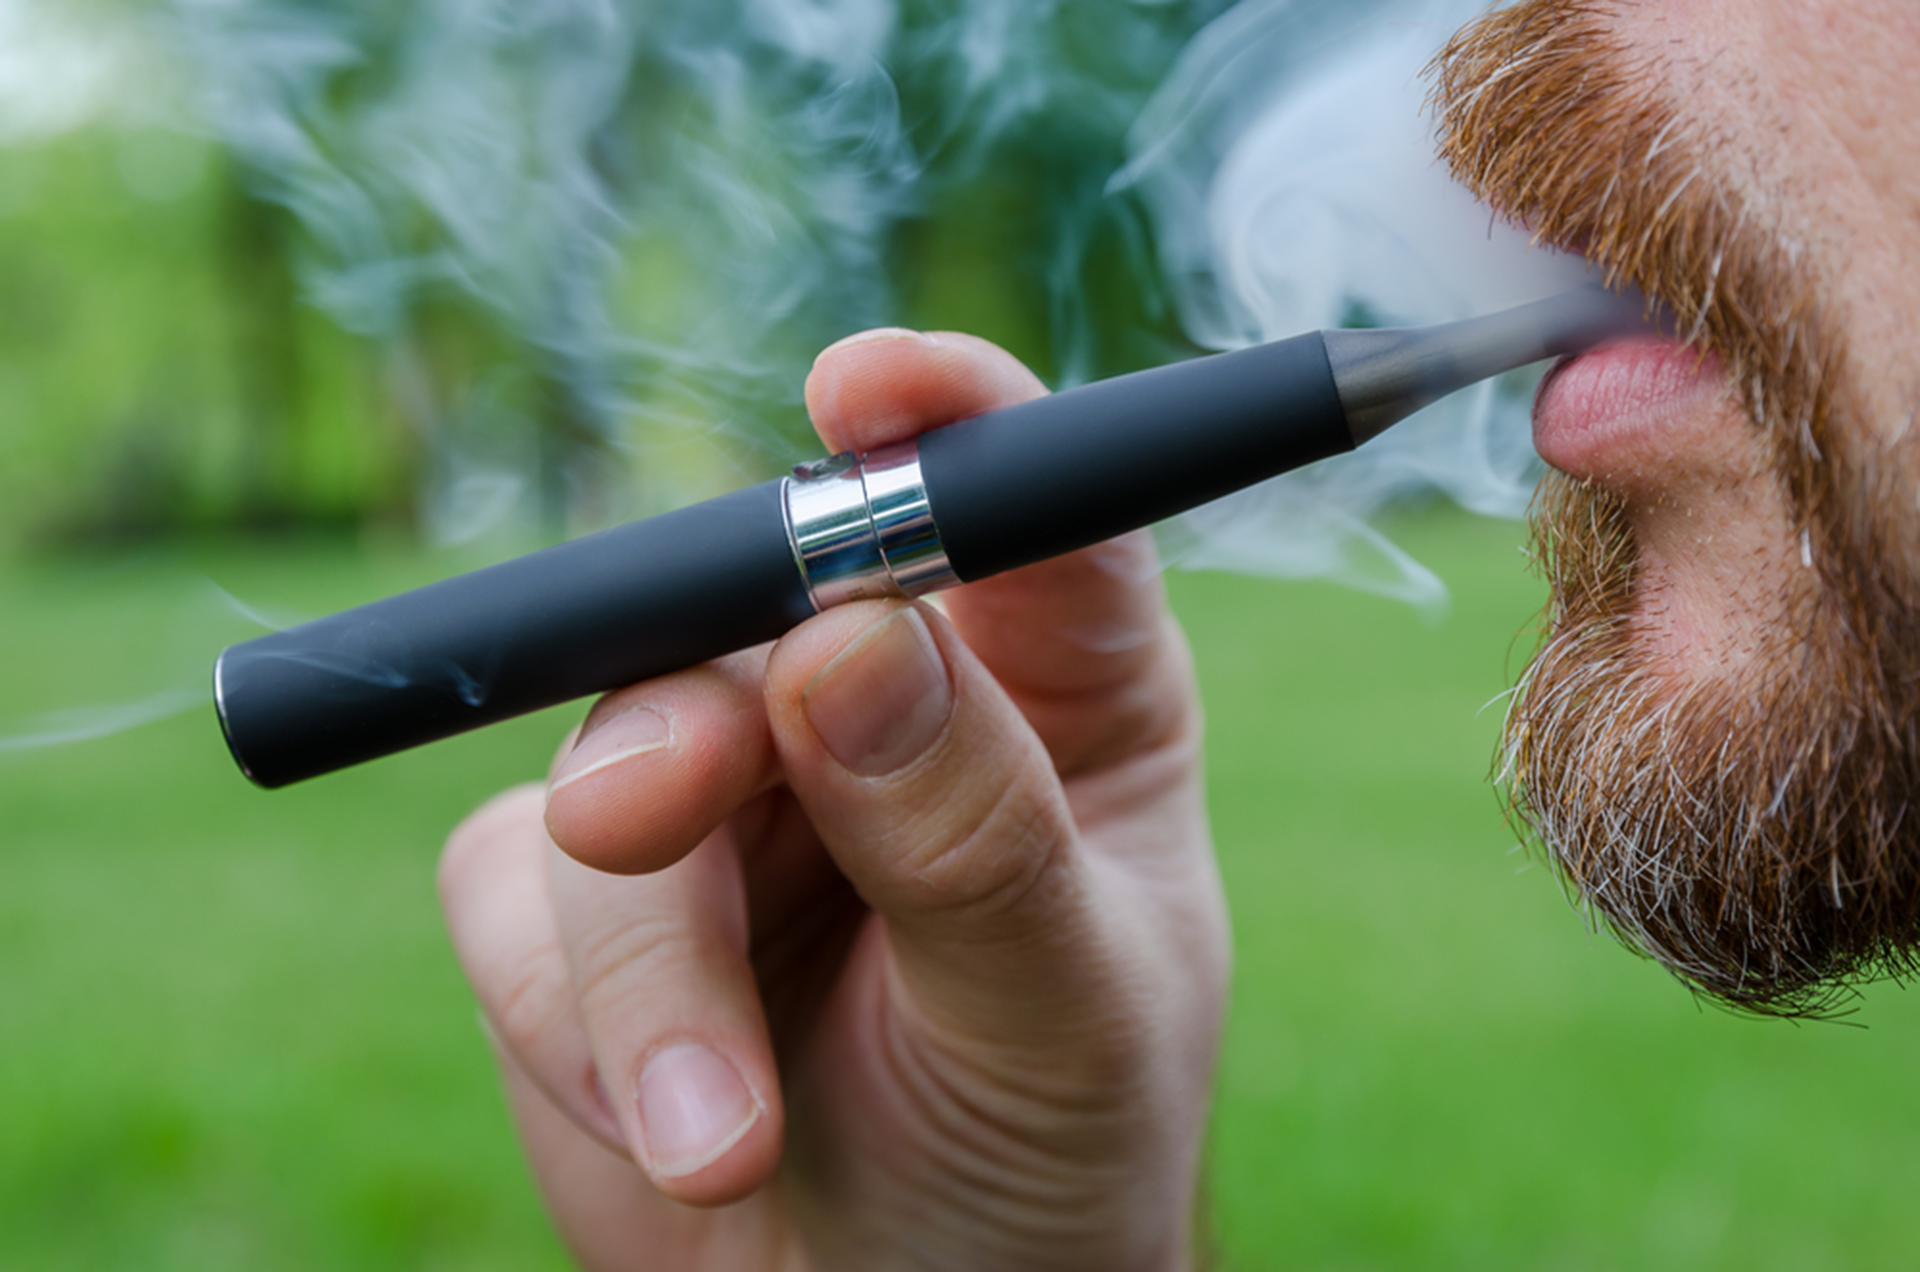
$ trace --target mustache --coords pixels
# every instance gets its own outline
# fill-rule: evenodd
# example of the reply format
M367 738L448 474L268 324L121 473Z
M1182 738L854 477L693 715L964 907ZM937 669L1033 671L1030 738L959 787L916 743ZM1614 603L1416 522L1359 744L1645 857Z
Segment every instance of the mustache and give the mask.
M1427 70L1441 156L1458 180L1499 213L1546 243L1585 255L1613 286L1632 285L1668 307L1686 341L1719 356L1751 416L1772 438L1799 511L1807 517L1829 496L1822 460L1834 451L1834 389L1842 383L1846 349L1821 301L1826 289L1787 228L1773 222L1775 201L1760 199L1731 163L1742 147L1704 118L1687 113L1671 86L1679 78L1650 54L1627 46L1603 0L1529 0L1485 16L1455 35Z

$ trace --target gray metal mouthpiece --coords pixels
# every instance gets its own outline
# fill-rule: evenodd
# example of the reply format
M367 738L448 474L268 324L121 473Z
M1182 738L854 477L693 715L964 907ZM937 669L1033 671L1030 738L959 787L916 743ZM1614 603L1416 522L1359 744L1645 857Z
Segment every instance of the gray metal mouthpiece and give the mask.
M1649 302L1637 292L1619 294L1591 286L1500 313L1437 326L1395 329L1335 330L1324 332L1328 358L1356 445L1366 442L1420 409L1465 386L1541 360L1580 353L1614 338L1652 333Z

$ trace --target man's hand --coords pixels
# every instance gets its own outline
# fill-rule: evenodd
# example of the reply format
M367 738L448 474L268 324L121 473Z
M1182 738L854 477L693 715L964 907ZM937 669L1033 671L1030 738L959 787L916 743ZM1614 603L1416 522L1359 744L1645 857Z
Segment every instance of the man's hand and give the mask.
M496 1041L531 1162L564 1236L587 1267L704 1270L1090 1269L1165 1272L1185 1265L1227 970L1226 923L1199 790L1200 718L1185 644L1164 603L1148 539L1141 535L954 591L941 605L859 602L812 619L775 645L630 688L599 702L548 784L504 794L453 833L440 875L453 938ZM1045 391L1007 354L972 337L881 331L840 343L821 357L806 387L814 424L832 450L869 450Z

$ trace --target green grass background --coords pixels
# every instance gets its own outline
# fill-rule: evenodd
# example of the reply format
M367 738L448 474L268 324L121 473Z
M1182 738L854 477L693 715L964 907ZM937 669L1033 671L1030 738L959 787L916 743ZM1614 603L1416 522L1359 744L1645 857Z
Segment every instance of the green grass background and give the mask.
M1437 625L1390 603L1324 586L1183 575L1173 589L1197 649L1210 712L1211 803L1235 915L1238 967L1209 1182L1226 1269L1889 1269L1913 1267L1920 1231L1906 1169L1920 1144L1920 1013L1898 987L1872 989L1850 1026L1755 1023L1700 1006L1664 974L1585 931L1545 871L1520 854L1486 778L1499 707L1540 593L1521 565L1518 527L1435 513L1410 520L1399 537L1453 585L1453 610ZM30 1269L541 1269L567 1266L533 1200L432 895L433 862L444 830L496 788L538 772L572 712L520 722L279 794L254 792L230 769L209 709L117 739L0 756L0 1267ZM282 543L11 564L0 576L0 724L75 704L128 700L200 672L215 644L207 578L260 606L314 613L438 575L454 563L372 545Z

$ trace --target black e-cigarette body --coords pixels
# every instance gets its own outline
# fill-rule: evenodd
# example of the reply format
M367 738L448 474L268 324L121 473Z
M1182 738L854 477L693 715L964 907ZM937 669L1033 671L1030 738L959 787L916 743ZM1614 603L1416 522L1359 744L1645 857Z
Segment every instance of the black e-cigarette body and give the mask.
M260 786L279 787L562 702L644 680L774 638L826 607L864 597L925 595L1094 544L1363 443L1434 399L1489 376L1646 328L1644 302L1594 288L1484 318L1430 328L1322 332L1119 377L950 425L893 448L802 465L790 476L228 648L215 667L215 698L229 745L242 770Z

